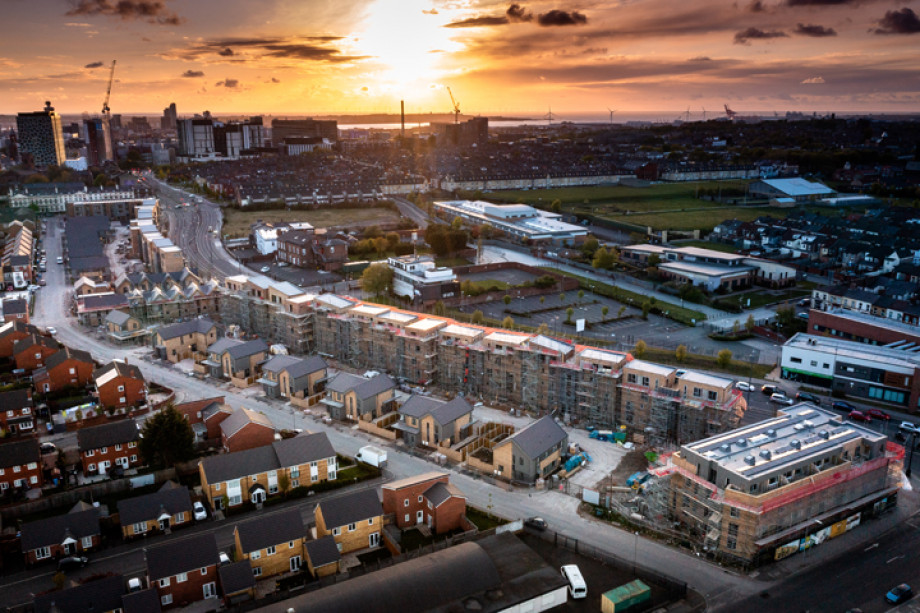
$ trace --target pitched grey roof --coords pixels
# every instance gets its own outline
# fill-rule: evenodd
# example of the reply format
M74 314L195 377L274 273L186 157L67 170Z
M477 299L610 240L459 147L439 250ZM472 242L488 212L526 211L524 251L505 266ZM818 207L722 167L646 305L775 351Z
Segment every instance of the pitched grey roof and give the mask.
M126 443L138 440L139 432L136 422L132 419L128 419L93 427L78 429L77 434L79 451L84 451Z
M231 347L242 344L242 342L238 340L227 337L224 337L219 339L207 348L209 353L221 354Z
M121 326L131 319L131 315L122 311L117 310L113 310L107 314L105 320L106 322Z
M424 496L428 499L435 508L439 507L444 502L456 495L460 497L460 493L452 486L443 482L437 482L424 492Z
M149 588L144 590L124 595L122 598L124 613L161 613L161 603L159 595L156 588Z
M274 355L262 367L263 371L276 372L287 371L290 377L294 379L325 369L327 365L324 359L318 356L312 356L305 359L287 355Z
M531 458L535 458L567 438L566 432L553 420L552 416L547 415L512 435L508 440L514 441L524 454Z
M225 596L253 588L255 585L255 579L253 575L252 568L248 560L241 560L241 561L221 566L218 571L220 578L222 592Z
M26 407L32 407L33 403L30 389L25 388L23 389L18 389L0 393L0 411L17 410Z
M113 308L122 307L127 307L129 303L127 297L123 294L112 293L114 294L88 294L82 298L84 309L90 310L95 309Z
M300 362L300 358L294 356L283 354L271 356L262 366L262 370L265 371L278 373L288 369L296 364Z
M60 613L86 613L92 611L110 611L122 608L122 597L124 593L124 578L121 574L92 581L75 587L58 591L52 591L35 597L34 606L34 613L50 613L53 609Z
M245 476L311 462L335 456L335 452L325 433L304 434L293 438L276 441L272 444L241 451L204 458L201 463L204 468L208 482L212 484L239 478Z
M233 412L219 424L223 433L229 438L233 436L250 423L269 428L274 432L274 427L270 420L264 415L260 413L240 408Z
M316 568L337 562L341 559L341 555L337 547L334 537L330 535L306 543L307 554L313 567Z
M104 375L114 370L118 376L127 377L143 381L144 378L138 366L116 359L94 371L92 379L97 380Z
M155 520L164 513L172 516L182 512L192 513L192 505L188 489L185 485L169 489L164 488L157 492L118 501L119 520L123 526L140 522Z
M269 350L269 346L264 339L258 338L236 345L230 347L226 350L233 359L237 359L243 357L250 356L260 352L265 352Z
M442 401L426 396L414 394L397 410L401 414L420 419L434 410L444 403Z
M347 393L365 381L363 377L349 373L339 372L327 384L326 389L338 393Z
M242 549L246 553L304 538L306 533L300 512L296 509L288 509L281 512L242 523L237 525L236 529Z
M387 374L380 374L366 381L358 386L355 391L359 399L365 399L370 398L396 387L396 383Z
M27 552L42 547L60 544L69 536L77 540L87 536L100 535L99 516L99 511L96 507L85 511L71 512L22 525L21 543L22 551Z
M45 369L51 370L69 359L72 359L90 364L95 368L95 364L89 352L71 348L65 346L59 351L51 355L46 361Z
M218 551L214 534L209 532L194 535L179 539L174 538L165 544L144 549L149 579L153 581L198 569L219 564Z
M40 449L38 440L33 438L7 443L0 445L0 468L4 468L41 461Z
M327 530L383 515L383 510L376 489L367 489L355 492L331 499L322 501L316 508L321 510Z
M449 424L462 416L472 412L472 408L464 398L457 397L452 400L437 407L432 412L432 416L438 424L443 425Z

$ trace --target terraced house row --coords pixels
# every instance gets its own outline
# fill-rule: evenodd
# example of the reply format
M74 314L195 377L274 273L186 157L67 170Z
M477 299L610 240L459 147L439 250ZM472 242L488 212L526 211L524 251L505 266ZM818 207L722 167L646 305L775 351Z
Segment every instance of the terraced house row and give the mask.
M505 402L543 413L557 412L569 419L608 428L623 426L635 433L674 443L696 440L737 426L747 404L731 379L636 360L627 353L574 344L543 336L463 324L448 318L431 316L364 302L331 294L312 295L297 291L290 283L278 283L262 278L254 281L242 275L228 278L221 302L221 316L225 325L236 325L270 342L286 343L296 335L292 350L333 358L356 368L379 370L407 383L430 384L488 402Z

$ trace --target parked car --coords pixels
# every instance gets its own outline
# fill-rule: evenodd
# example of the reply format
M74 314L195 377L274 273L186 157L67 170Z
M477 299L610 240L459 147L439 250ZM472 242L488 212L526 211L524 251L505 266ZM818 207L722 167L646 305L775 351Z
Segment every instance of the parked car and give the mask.
M132 593L140 591L144 589L143 579L138 577L133 577L128 580L128 592Z
M835 401L831 404L833 409L843 411L848 411L846 412L857 410L855 406L845 401Z
M50 442L44 442L46 443L41 443L40 448L40 453L43 455L53 454L53 453L57 452L57 448L55 444Z
M80 556L70 556L59 559L58 563L58 571L65 572L84 567L88 562L88 558Z
M51 335L55 335L56 333L56 328L50 326L46 328L47 333Z
M867 423L871 422L872 418L864 412L859 410L853 410L848 414L847 418L853 421L857 421Z
M784 394L780 392L781 393L773 393L770 397L770 401L772 402L789 406L790 405L794 405L795 401Z
M64 262L64 258L60 256L58 256L56 262L57 260L57 264L63 264Z
M806 402L810 402L820 407L820 399L816 395L806 392L798 392L796 395L796 400Z
M803 312L797 314L796 317L802 320L808 321L809 317L808 313Z
M756 391L756 386L744 381L740 381L735 384L736 389L746 392Z
M761 387L761 392L765 395L769 396L778 392L778 386L770 384L766 384Z
M270 272L271 268L270 266L263 266L260 270L261 271L259 272L266 273Z
M798 304L800 306L810 306L810 300L809 298L805 298L801 300L800 300Z
M193 506L194 514L194 520L199 521L207 519L207 514L206 510L204 506L201 501L196 501Z
M913 596L912 589L908 584L901 584L891 589L886 595L885 599L888 603L895 604L899 604L908 600Z
M910 422L904 422L900 423L899 430L907 433L911 433L920 435L920 426L917 425Z
M220 565L225 565L230 563L231 562L230 558L226 552L220 551L219 554L219 559Z
M874 419L890 420L890 415L879 409L875 408L871 408L865 411L865 413Z
M541 532L546 530L548 526L547 522L543 518L537 517L531 517L524 520L524 525L531 528Z

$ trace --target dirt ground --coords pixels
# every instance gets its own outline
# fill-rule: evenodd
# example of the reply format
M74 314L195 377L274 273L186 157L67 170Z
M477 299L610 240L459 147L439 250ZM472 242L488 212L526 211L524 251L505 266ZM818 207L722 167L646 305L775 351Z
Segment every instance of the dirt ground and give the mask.
M335 227L361 227L399 221L399 215L386 208L342 208L307 210L289 210L243 211L233 208L224 210L224 232L233 237L248 235L251 224L259 220L266 222L291 222L306 221L316 228Z
M644 451L638 449L634 449L625 455L615 469L610 473L608 485L625 486L627 478L636 472L647 470L648 466L648 462L644 455Z

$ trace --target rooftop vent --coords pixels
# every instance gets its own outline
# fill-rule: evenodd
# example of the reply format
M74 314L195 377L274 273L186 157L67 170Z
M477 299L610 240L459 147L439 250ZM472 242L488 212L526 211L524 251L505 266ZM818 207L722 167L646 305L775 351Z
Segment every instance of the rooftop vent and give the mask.
M720 450L726 453L730 452L731 448L730 444L724 444L720 446Z
M801 442L797 439L791 439L789 443L790 447L797 450L801 449Z
M746 439L742 438L740 438L734 443L738 446L740 447L744 447L748 444L747 443Z
M756 462L755 458L753 455L749 455L744 458L745 463L751 466L754 466Z
M768 429L766 432L766 436L771 437L776 437L776 430L774 429Z
M823 439L828 440L830 435L828 431L826 430L822 430L818 432L818 436Z
M814 427L814 423L812 421L808 420L807 420L803 422L803 425L807 428L812 428Z
M770 460L772 456L770 450L764 449L760 451L760 456L766 460Z

